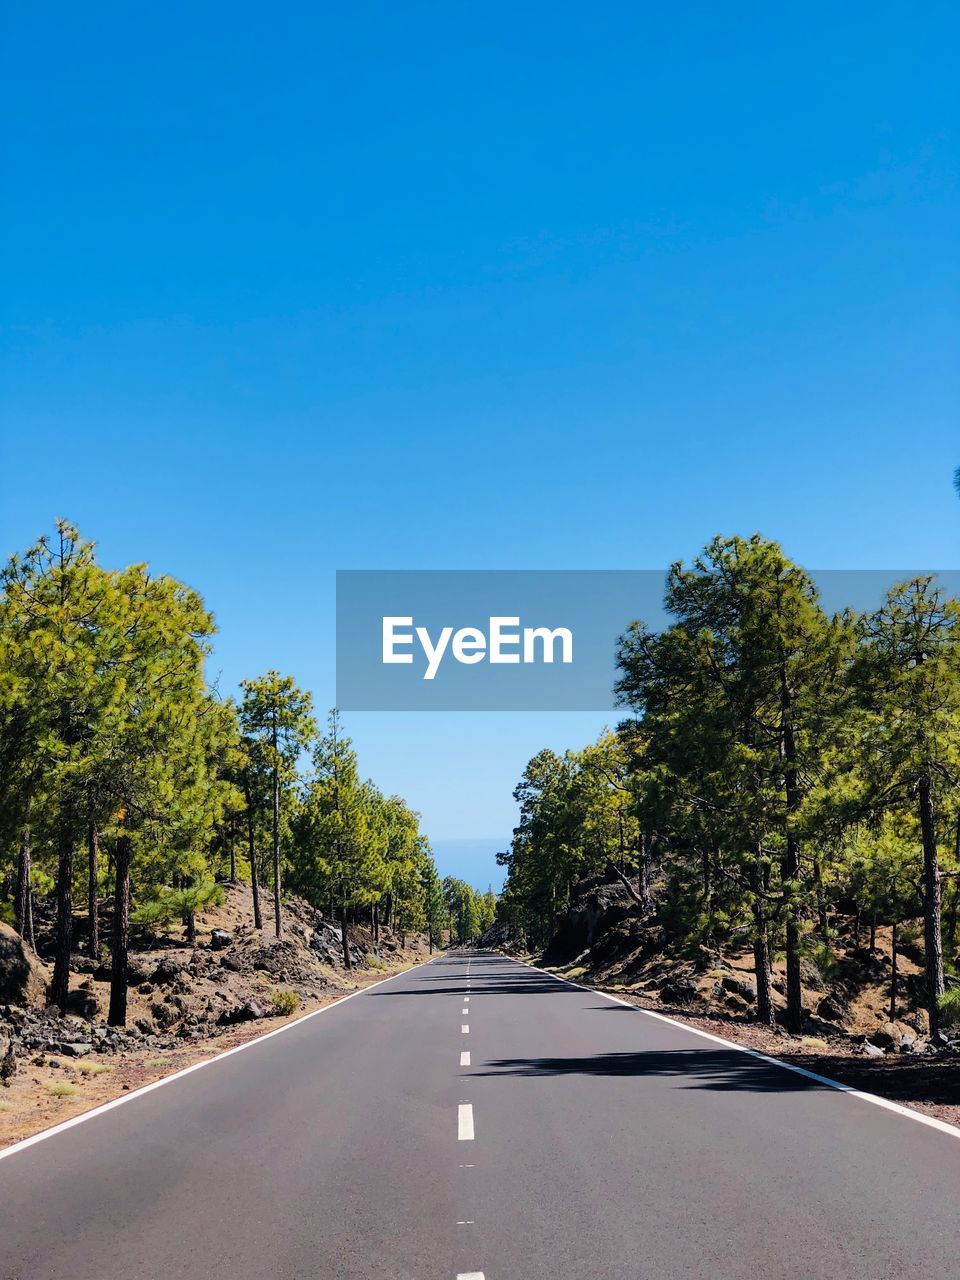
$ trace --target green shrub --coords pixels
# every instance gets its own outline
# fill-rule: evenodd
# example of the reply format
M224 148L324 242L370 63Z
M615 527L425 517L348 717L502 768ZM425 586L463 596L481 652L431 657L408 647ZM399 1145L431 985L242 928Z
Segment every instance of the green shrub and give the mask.
M371 953L366 956L365 963L367 968L377 970L385 970L389 967L383 960Z
M55 1097L66 1097L74 1095L79 1092L77 1086L67 1082L59 1082L55 1083L51 1083L46 1086L48 1092Z
M131 922L144 928L166 930L175 922L184 919L189 912L198 912L207 908L221 905L225 899L223 887L212 881L204 881L184 889L161 888L156 896L141 903L131 913Z
M954 1026L960 1024L960 986L952 986L938 999L938 1008L941 1022L946 1026Z
M271 998L271 1011L276 1016L287 1016L293 1013L300 1007L300 997L296 992L288 989L282 989L274 992Z

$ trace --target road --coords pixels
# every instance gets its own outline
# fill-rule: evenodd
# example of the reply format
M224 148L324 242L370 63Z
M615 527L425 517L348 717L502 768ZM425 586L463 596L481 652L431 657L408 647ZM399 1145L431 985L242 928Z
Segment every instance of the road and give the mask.
M0 1160L0 1277L7 1280L455 1280L457 1276L493 1280L879 1280L906 1275L960 1277L960 1139L496 955L445 954L262 1041Z

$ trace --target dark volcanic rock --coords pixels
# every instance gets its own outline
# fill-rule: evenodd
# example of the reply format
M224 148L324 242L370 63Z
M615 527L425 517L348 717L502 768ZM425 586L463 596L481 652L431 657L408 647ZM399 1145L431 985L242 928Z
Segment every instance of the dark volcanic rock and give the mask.
M861 1055L874 1058L884 1056L884 1049L873 1043L867 1039L864 1039L858 1050Z
M69 992L67 1004L68 1012L92 1021L97 1017L100 1011L100 1002L91 982L88 980L81 983L79 987Z
M165 957L156 966L151 973L143 972L143 976L136 979L137 983L148 981L156 985L163 986L173 983L181 974L186 967L185 963L172 957Z
M741 979L730 974L724 974L720 980L720 984L724 990L733 994L750 1003L755 1003L757 999L757 990L755 984Z
M831 1022L843 1024L849 1019L849 1012L845 1000L836 992L830 992L818 1003L816 1012L818 1016Z
M552 940L544 953L544 961L548 964L559 964L567 962L580 955L603 935L604 939L615 926L637 915L637 907L620 881L610 882L600 877L582 882L576 886L570 906L560 922Z
M59 1046L59 1051L66 1056L78 1058L85 1056L91 1052L92 1048L91 1044L85 1041L74 1041L72 1042L62 1042Z
M902 1033L895 1023L888 1022L872 1033L872 1041L884 1049L898 1049L902 1040Z
M248 1000L220 1015L218 1021L219 1025L232 1025L263 1018L265 1014L259 1004L252 1000Z
M684 976L666 978L660 988L660 999L667 1003L684 1004L690 1004L697 999L699 994L696 984L692 978Z
M0 1003L6 1003L42 1007L46 999L47 978L45 971L28 945L16 931L0 921Z

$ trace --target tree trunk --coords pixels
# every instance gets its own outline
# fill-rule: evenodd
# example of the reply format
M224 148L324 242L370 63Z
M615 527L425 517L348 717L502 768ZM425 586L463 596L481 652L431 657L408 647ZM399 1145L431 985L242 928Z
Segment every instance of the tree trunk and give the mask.
M231 817L228 829L229 831L229 874L231 883L236 883L237 879L236 846L236 838L235 819Z
M16 928L23 938L35 950L32 905L32 874L30 836L29 832L25 832L21 842L17 866L16 901L15 916Z
M101 954L98 904L98 841L99 837L95 824L91 822L88 827L88 911L89 933L89 955L98 962Z
M196 941L196 920L194 910L190 910L186 913L185 922L186 929L185 940L189 945L195 945Z
M955 881L945 924L946 938L952 951L956 948L957 939L958 919L960 919L960 881Z
M825 893L823 884L822 865L820 857L816 855L813 860L813 871L816 895L818 922L821 932L825 934L828 928L828 922Z
M56 943L54 970L51 985L51 999L60 1009L62 1013L66 1012L69 987L73 923L72 919L73 835L73 827L69 806L60 817L57 834L57 846L58 858L56 899L57 903Z
M960 913L960 881L955 880L953 893L951 899L946 928L948 940L951 950L955 950L957 937L958 917ZM955 832L954 849L954 861L960 867L960 816L958 816Z
M124 1026L126 1022L127 1004L130 890L130 869L132 857L132 843L129 835L121 834L117 840L114 854L115 876L113 943L108 1024L114 1026Z
M876 944L876 936L877 914L876 908L874 908L871 917L869 939L869 950L871 953L875 950Z
M373 908L373 938L375 943L378 943L380 938L380 926L379 903L374 903Z
M898 952L897 948L898 936L898 922L894 918L892 926L891 957L891 976L889 1010L889 1021L895 1021L897 1010L896 1002L897 994L898 970Z
M345 969L352 970L352 960L350 955L346 905L342 902L341 909L341 935L344 963Z
M937 844L932 779L926 771L921 778L918 793L923 854L924 915L925 967L930 1038L935 1040L939 1039L939 997L943 995L945 988L941 928L941 884Z
M255 824L250 791L249 780L245 780L245 792L248 838L248 852L251 875L251 887L253 903L255 929L262 930L263 925L260 902L255 841Z
M281 885L280 848L279 813L279 772L275 763L273 770L272 803L272 835L273 857L275 934L278 940L281 936ZM276 752L276 735L274 735L274 749Z
M753 948L757 991L757 1018L760 1023L771 1028L775 1025L774 1010L772 998L768 929L766 914L761 903L755 903L754 908L755 927Z
M754 901L753 905L754 927L753 947L756 985L757 989L757 1016L760 1023L771 1028L775 1025L770 972L769 931L764 895L765 885L762 856L758 840L753 874L754 888Z
M798 1033L802 1030L803 1014L800 962L801 933L798 906L795 898L799 883L800 859L798 841L788 825L781 869L786 920L786 1026L791 1032ZM794 785L788 785L788 794L792 793ZM788 802L788 810L793 806Z
M800 1032L802 1028L803 1014L800 966L800 950L801 932L795 906L788 903L786 927L786 994L787 1000L786 1027L794 1033Z
M626 889L632 901L643 909L645 909L647 905L645 898L630 882L628 878L612 860L608 860L607 866Z
M784 906L786 918L786 1027L795 1034L802 1029L803 1014L800 963L800 947L801 937L799 904L797 898L799 887L800 857L799 843L792 825L792 819L799 809L801 800L798 777L797 755L792 716L793 697L788 682L785 659L780 666L781 746L784 765L785 831L785 847L781 867Z
M713 867L714 861L718 860L718 852L715 846L713 850L705 846L701 854L702 860L701 871L704 912L706 916L707 925L706 934L712 934L713 912Z

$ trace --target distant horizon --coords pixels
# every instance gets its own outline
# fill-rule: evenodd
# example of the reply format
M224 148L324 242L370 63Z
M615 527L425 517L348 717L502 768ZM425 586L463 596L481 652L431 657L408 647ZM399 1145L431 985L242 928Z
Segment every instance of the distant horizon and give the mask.
M494 853L509 850L512 837L434 837L427 834L440 877L452 876L465 881L478 891L485 892L489 886L498 894L502 891L506 870L494 861Z

